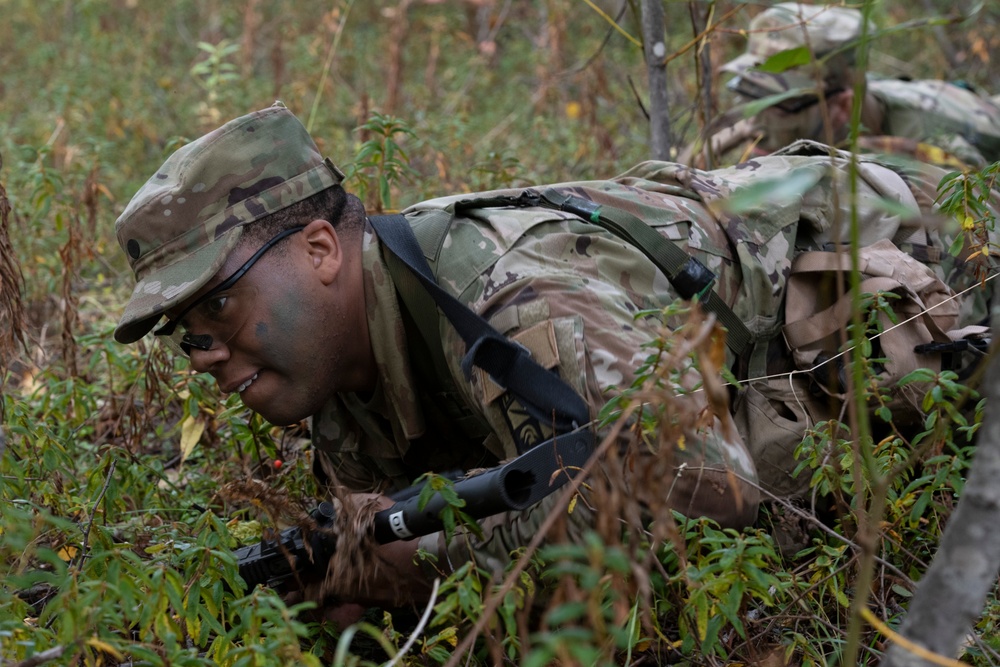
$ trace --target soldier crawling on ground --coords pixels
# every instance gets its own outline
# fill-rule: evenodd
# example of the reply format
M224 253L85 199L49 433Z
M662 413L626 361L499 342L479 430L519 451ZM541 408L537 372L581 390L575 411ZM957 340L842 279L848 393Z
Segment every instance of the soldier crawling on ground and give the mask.
M413 309L385 233L341 185L343 176L284 105L279 104L234 120L176 151L135 195L116 223L117 237L138 281L114 335L118 342L132 343L151 331L250 408L277 426L308 420L320 480L354 490L347 503L390 505L386 494L407 486L423 472L491 467L552 436L552 419L530 412L517 395L467 360L476 354L435 308ZM704 172L669 163L647 162L612 180L570 183L523 191L509 190L440 198L412 206L396 222L414 232L438 286L530 354L530 359L582 399L585 421L592 420L610 396L630 386L651 342L664 332L658 312L683 297L696 298L728 326L728 363L745 378L766 373L773 351L781 352L782 303L794 255L842 237L850 199L837 191L847 171L841 157L764 157L738 169ZM811 419L789 420L779 403L802 407L786 381L751 385L728 407L727 392L689 391L698 385L712 386L718 370L707 364L682 366L671 379L688 418L672 439L634 447L634 464L615 471L631 483L652 472L656 483L643 491L664 507L739 528L755 521L762 486L784 492L803 487L788 449ZM326 618L349 622L367 605L399 605L426 601L432 579L469 561L498 574L535 535L556 501L552 495L531 507L482 520L482 538L461 528L449 543L441 533L376 546L364 576L336 581ZM866 158L860 171L861 242L934 243L922 227L936 181L923 182ZM794 175L806 179L803 196L767 201L740 215L726 212L725 201L742 187ZM649 241L626 240L599 221L638 222L682 262L662 270L645 254ZM596 521L621 521L584 502L565 518L568 539L579 539ZM539 192L580 202L573 211L540 204ZM890 215L877 201L891 197L913 215ZM944 330L953 325L958 306L942 309Z
M857 65L864 21L860 11L846 7L785 2L774 5L756 15L749 24L746 52L722 66L721 70L737 75L727 84L743 103L773 98L772 105L749 119L739 119L741 106L728 112L714 124L711 145L716 164L771 153L801 138L838 146L847 139L856 90L861 92L860 147L875 152L904 154L932 164L980 168L1000 159L1000 105L958 84L937 80L904 80L863 73ZM775 54L805 48L812 55L811 62L774 73L758 68ZM679 160L687 164L704 165L708 148L701 140L688 148ZM866 32L878 44L873 25Z

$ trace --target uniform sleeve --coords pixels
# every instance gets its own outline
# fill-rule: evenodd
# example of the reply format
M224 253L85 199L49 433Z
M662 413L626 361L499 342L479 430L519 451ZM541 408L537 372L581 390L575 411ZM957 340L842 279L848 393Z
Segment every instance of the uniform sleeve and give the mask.
M605 267L559 272L541 270L483 297L482 312L504 334L523 341L537 361L551 367L588 401L593 417L613 394L631 385L637 369L651 351L645 346L661 332L659 316L635 319L640 309L663 306L642 295L668 292L663 285L629 285L629 278L619 274L617 282L605 278L620 262ZM704 392L695 392L677 400L690 415L697 415L698 426L667 443L634 446L624 483L633 485L637 493L653 493L646 504L695 516L708 516L726 526L741 527L750 524L756 515L758 500L754 465L727 412L715 417L708 410ZM558 491L524 512L514 512L480 521L485 539L461 532L448 545L441 534L423 537L420 546L435 557L437 567L448 571L471 558L488 571L501 571L511 560L511 552L529 544L559 498ZM474 374L469 387L470 399L477 403L499 435L517 425L516 405L505 411L503 398L483 375ZM566 518L567 537L574 540L599 521L616 520L580 501ZM602 460L600 475L612 480L621 474L623 463ZM693 389L699 378L690 375L674 379ZM455 336L446 335L446 349L462 349ZM656 480L647 478L652 470L659 471ZM493 271L510 274L502 265Z
M353 492L373 492L388 493L409 486L409 480L397 457L389 456L391 445L386 439L377 440L361 426L357 419L339 400L329 402L311 419L311 431L314 454L313 471L320 483L326 486L342 486Z
M987 165L988 161L976 146L959 133L939 133L928 138L927 143L937 147L956 157L966 165L976 169L981 169Z
M354 492L375 492L383 485L370 464L359 457L350 453L338 452L326 452L322 450L317 450L314 465L317 479L326 484L337 483Z

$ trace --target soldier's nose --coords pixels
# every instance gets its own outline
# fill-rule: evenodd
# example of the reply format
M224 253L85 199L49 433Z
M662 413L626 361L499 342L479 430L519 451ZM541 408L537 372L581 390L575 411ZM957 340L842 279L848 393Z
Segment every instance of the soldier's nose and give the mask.
M193 370L199 373L210 372L220 364L226 361L230 358L230 350L228 344L215 342L209 350L204 350L192 348L189 354L190 365Z

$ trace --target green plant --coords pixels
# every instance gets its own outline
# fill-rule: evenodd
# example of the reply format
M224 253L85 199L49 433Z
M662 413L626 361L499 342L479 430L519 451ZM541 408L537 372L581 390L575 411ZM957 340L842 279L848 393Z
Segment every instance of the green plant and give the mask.
M959 233L955 234L950 249L951 254L956 256L963 255L968 259L977 254L988 256L995 253L997 245L991 234L995 231L995 221L996 211L990 206L990 199L996 193L998 175L1000 177L1000 161L990 165L981 170L970 170L959 172L950 172L944 176L938 186L938 203L942 211L951 215L961 223Z
M0 62L5 118L0 176L10 201L10 252L20 258L26 342L0 364L3 418L0 452L0 662L52 665L172 665L379 664L398 653L414 627L404 614L374 613L342 634L305 621L306 605L289 606L269 590L242 591L228 550L275 520L286 520L318 493L302 429L277 429L246 412L237 397L220 398L210 378L192 375L153 342L121 347L110 336L133 280L115 241L114 218L170 151L209 126L279 98L309 122L324 154L349 163L352 135L361 137L348 184L375 210L388 210L432 195L609 176L647 157L641 52L605 18L568 0L504 4L459 14L446 3L410 3L398 107L385 109L386 3L202 3L8 1L0 27ZM910 379L927 387L926 418L915 434L895 432L890 413L876 412L878 434L857 439L860 431L835 421L816 425L802 446L803 473L814 475L814 498L782 511L804 526L805 548L779 554L762 528L737 533L671 514L648 533L620 527L536 555L511 589L499 589L494 573L469 564L444 577L430 625L397 665L445 664L493 594L504 597L466 664L582 663L629 664L752 664L772 649L807 666L836 664L846 651L851 600L870 592L870 609L895 624L961 492L984 406L954 375L920 373ZM935 21L933 31L908 25L893 54L917 77L951 70L936 42L942 31L961 47L961 75L995 91L997 68L986 67L1000 16L985 2L972 22ZM954 172L942 181L940 205L956 219L950 237L956 257L974 263L997 255L990 202L998 166L978 172ZM666 35L678 145L698 132L691 113L703 97L685 50L690 42L711 59L733 56L741 45L724 20L695 41L680 28ZM649 346L640 379L603 414L610 421L637 400L645 406L635 418L643 445L654 444L660 419L674 419L657 394L702 359L684 358L673 368L668 341ZM871 586L860 577L858 523L872 505L864 500L885 477L885 511L874 515L876 565ZM983 639L962 659L982 667L997 665L999 605L994 594L975 630ZM265 507L222 497L221 488L240 484L269 491ZM858 664L875 664L883 637L865 628ZM885 24L924 18L905 3L883 3ZM812 182L802 174L750 194L772 198L777 184L796 197ZM689 23L689 3L665 3L671 26ZM869 379L881 356L875 346L859 363ZM714 17L726 17L736 4L713 2ZM75 369L62 340L64 329L75 345ZM676 327L688 316L677 306L667 323ZM941 17L955 4L931 0ZM863 385L876 402L885 392ZM451 505L457 530L462 508Z
M408 158L399 142L404 137L415 137L414 133L404 121L395 117L375 112L368 120L357 129L365 139L358 150L354 161L346 171L347 178L354 181L359 195L371 210L382 211L391 209L393 187L414 174L413 169L408 166Z
M204 58L193 65L190 71L207 96L198 106L197 112L204 125L214 126L220 124L221 112L218 106L221 97L229 87L229 84L238 79L237 67L227 60L239 50L239 44L223 38L216 45L201 41L197 45L199 50L204 53Z

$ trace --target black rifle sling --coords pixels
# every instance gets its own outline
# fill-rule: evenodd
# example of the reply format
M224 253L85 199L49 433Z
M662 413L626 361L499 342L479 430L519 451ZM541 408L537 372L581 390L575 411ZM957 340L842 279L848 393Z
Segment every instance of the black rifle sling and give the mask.
M406 264L392 252L388 250L383 256L401 302L401 311L413 371L424 385L429 395L423 409L435 411L445 417L448 423L458 428L470 442L482 442L490 432L490 426L485 420L465 406L465 400L452 379L441 343L439 324L440 315L434 299L412 275Z
M567 433L588 423L590 419L588 405L574 390L555 373L544 369L532 359L528 350L499 333L486 321L438 285L406 217L396 214L368 218L383 245L410 269L401 276L392 275L400 294L414 293L413 286L405 284L407 280L416 280L431 297L465 342L467 352L460 365L466 377L470 377L473 365L482 369L501 386L507 389L530 415L544 424L551 424L557 433Z

